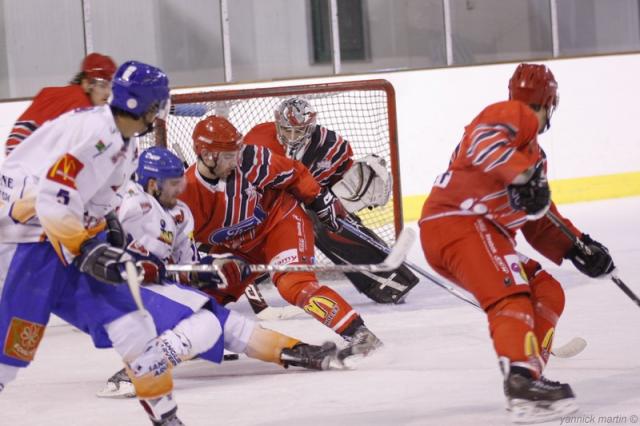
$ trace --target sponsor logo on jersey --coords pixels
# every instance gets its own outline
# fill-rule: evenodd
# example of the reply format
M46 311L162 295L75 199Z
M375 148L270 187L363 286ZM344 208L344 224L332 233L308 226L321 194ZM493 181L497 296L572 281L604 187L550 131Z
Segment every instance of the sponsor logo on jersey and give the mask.
M510 272L514 282L517 285L528 284L528 280L527 276L518 256L514 254L504 256L506 263L509 267Z
M144 201L146 202L141 202L140 205L142 212L142 214L147 214L152 208L152 206L150 202Z
M95 147L97 151L97 153L93 155L93 159L97 157L106 151L112 144L113 143L106 144L101 140L99 140L95 145Z
M68 153L66 153L51 167L47 173L47 178L51 180L71 188L76 189L75 179L85 165L72 155Z
M299 261L297 249L289 249L279 253L275 256L274 256L270 262L270 264L275 265L284 265L296 263Z
M9 326L4 346L4 354L9 357L30 363L33 359L38 346L44 334L45 327L44 325L14 317L13 317Z
M333 300L327 297L323 296L312 296L304 307L305 311L321 319L324 324L329 324L338 312L339 308L338 304Z
M10 177L5 175L0 175L0 186L5 187L10 189L13 188L14 182L13 178Z
M166 227L166 222L162 218L160 222L161 231L159 236L158 239L159 240L166 244L170 246L173 244L174 238L174 233L165 229Z

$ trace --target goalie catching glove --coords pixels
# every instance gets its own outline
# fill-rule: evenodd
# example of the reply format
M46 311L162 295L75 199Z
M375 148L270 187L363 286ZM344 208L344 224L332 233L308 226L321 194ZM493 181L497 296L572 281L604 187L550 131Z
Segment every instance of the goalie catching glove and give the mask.
M347 172L343 175L342 179L332 186L331 191L339 198L346 210L350 213L354 213L366 208L372 208L386 205L390 199L392 186L392 178L387 168L385 160L375 155L369 155L355 162Z
M338 218L342 218L346 216L347 212L344 207L331 191L327 189L323 189L307 207L316 213L318 219L331 231L336 231L340 229Z
M587 255L582 248L575 243L565 256L565 258L570 260L579 271L588 276L594 278L611 273L614 270L615 266L607 248L602 244L594 240L587 234L582 234L581 240L584 245L591 252Z
M214 265L218 267L218 271L204 272L192 272L190 283L199 289L216 288L224 288L237 286L245 280L251 273L249 266L239 257L228 255L220 255L216 256L207 256L199 260L201 264Z

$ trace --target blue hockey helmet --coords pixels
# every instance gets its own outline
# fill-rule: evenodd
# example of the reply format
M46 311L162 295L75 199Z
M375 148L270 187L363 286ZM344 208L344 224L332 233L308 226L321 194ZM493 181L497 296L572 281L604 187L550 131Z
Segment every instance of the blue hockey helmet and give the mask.
M120 66L117 70L112 81L112 95L111 106L129 113L136 117L140 117L156 105L160 111L166 106L169 99L169 83L168 78L164 72L158 68L141 62L133 61L127 61Z
M138 166L136 172L136 181L146 189L149 179L155 179L160 184L162 180L169 178L178 178L184 176L184 167L181 159L174 154L169 150L165 148L154 146L143 151L140 156L138 162Z

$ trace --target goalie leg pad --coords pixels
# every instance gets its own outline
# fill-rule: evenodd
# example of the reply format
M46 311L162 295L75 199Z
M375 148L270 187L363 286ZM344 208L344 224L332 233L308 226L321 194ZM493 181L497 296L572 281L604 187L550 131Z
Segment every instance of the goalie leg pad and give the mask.
M355 234L343 228L336 232L330 232L322 225L314 221L314 229L316 236L316 246L332 261L336 264L357 264L378 263L384 261L387 254L372 246ZM410 290L419 282L419 278L403 265L394 271L373 273L367 272L345 274L352 284L362 293L375 302L384 304L393 303L401 303ZM360 224L353 216L350 221L363 232L381 242L380 238L372 231Z

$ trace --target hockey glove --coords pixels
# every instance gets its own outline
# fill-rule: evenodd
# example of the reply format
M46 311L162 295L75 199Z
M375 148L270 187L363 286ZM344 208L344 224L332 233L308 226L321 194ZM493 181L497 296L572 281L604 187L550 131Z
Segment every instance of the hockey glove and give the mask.
M216 265L219 270L208 272L199 272L193 273L192 280L192 284L201 289L214 288L225 288L238 286L252 273L245 261L238 257L234 256L207 256L199 260L201 264Z
M599 242L594 240L587 234L582 234L581 239L585 246L590 250L591 254L585 254L575 243L570 250L566 253L565 258L571 260L575 267L581 272L590 277L594 278L611 273L615 266L607 248Z
M536 219L542 217L549 208L551 199L550 198L551 193L546 176L544 176L542 164L539 164L530 179L525 184L512 184L507 186L508 197L512 209L525 211L529 215Z
M105 216L106 224L106 239L109 244L115 247L120 248L125 248L127 240L126 235L119 220L115 211L112 211Z
M334 195L330 190L324 188L307 207L314 211L321 222L330 230L335 232L340 229L338 218L343 218L348 214L341 202Z
M74 259L74 263L80 271L88 274L100 281L109 284L117 285L122 283L126 280L125 267L125 262L130 261L134 259L122 249L114 247L107 243L92 238L84 242L80 248L81 254Z
M137 266L142 270L143 276L142 282L146 284L161 283L166 277L166 269L163 261L152 253L151 253L143 246L134 240L132 240L128 245L126 249L127 253L132 256L135 261Z

